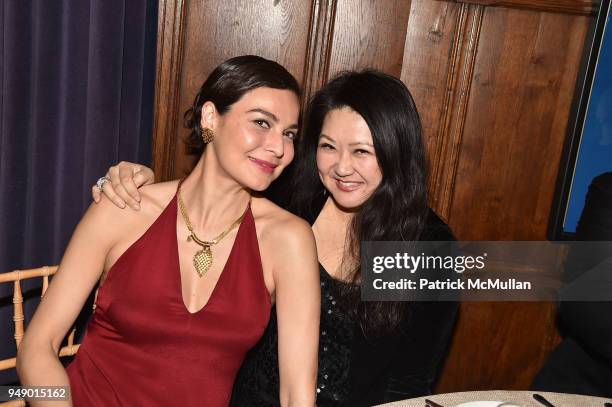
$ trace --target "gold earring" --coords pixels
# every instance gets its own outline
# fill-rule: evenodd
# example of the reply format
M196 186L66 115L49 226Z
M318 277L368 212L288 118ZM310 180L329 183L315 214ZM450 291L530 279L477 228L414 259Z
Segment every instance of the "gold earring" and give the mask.
M211 129L207 128L204 128L202 134L202 138L205 144L207 144L213 141L214 139L214 133Z

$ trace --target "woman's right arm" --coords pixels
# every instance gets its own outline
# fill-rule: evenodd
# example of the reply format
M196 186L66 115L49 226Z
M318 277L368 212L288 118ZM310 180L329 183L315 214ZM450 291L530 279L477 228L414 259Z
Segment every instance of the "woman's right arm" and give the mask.
M77 317L92 290L98 281L103 271L107 254L117 240L122 229L121 224L125 222L119 213L124 212L116 208L109 200L104 200L99 204L90 206L75 230L59 266L58 270L27 328L25 335L18 349L17 369L21 383L25 386L69 386L68 377L58 357L61 342ZM37 406L46 405L45 401L31 404ZM52 402L52 406L59 406L58 402Z
M95 184L92 188L92 197L96 203L100 202L102 194L106 195L115 205L121 208L125 208L126 204L135 210L139 210L140 195L138 190L141 186L151 184L155 182L155 176L152 170L145 166L129 162L122 161L116 165L110 167L105 177L109 179L103 186L101 191Z

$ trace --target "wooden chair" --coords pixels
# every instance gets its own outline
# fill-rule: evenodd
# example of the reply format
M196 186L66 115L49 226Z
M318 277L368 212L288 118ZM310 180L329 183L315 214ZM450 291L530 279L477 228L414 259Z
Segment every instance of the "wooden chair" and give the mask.
M25 320L23 306L23 298L21 284L22 281L35 278L43 278L43 283L41 297L43 297L48 287L49 281L49 277L57 272L57 266L45 266L40 268L24 270L17 270L0 274L0 284L5 283L14 283L13 296L14 312L13 312L15 348L15 357L18 348L23 338L25 330L24 325ZM59 357L68 357L76 354L80 345L74 342L76 329L74 326L67 337L67 344L59 349ZM0 371L16 368L16 357L6 359L0 360ZM26 406L25 400L17 400L3 403L0 403L1 407L16 406Z

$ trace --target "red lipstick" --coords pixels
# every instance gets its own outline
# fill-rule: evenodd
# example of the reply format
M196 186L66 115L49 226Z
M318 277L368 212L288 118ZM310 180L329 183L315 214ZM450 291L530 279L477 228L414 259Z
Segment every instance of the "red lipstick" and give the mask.
M272 173L274 170L278 165L264 160L260 160L252 157L249 157L252 162L256 165L263 171L267 173Z

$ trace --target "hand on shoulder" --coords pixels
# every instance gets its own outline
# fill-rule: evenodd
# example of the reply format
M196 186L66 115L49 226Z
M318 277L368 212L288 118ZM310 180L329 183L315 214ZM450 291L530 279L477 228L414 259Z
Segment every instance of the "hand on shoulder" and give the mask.
M98 245L102 245L109 252L113 247L118 246L127 246L142 234L146 229L160 214L173 197L176 190L177 181L149 185L141 187L141 208L138 212L128 208L124 209L118 207L109 199L103 196L98 204L92 203L81 221L79 228L91 231L95 236Z

